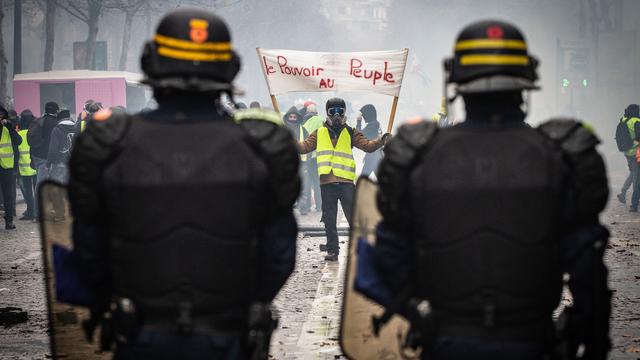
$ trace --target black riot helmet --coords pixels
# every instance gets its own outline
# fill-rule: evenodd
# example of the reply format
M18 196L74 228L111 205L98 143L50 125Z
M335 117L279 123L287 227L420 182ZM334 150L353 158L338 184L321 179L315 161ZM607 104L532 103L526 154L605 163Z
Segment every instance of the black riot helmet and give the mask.
M535 84L538 77L536 70L538 63L537 59L529 55L527 43L521 31L511 24L499 21L482 21L470 25L463 29L457 38L454 49L454 57L445 60L446 84L457 84L457 93L464 94L539 89Z
M155 88L173 88L190 91L231 91L232 87L231 83L240 69L240 61L238 56L232 49L230 34L227 26L221 18L207 11L196 9L180 9L169 13L160 21L153 39L146 43L141 60L141 67L147 78L146 82Z

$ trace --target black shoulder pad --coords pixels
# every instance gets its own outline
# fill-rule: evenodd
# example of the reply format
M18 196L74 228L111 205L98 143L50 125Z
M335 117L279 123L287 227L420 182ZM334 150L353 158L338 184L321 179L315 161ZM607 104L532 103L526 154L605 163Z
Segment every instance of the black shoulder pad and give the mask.
M381 162L377 174L380 190L377 196L378 207L385 221L390 228L400 232L408 228L407 224L410 214L407 208L407 191L409 184L409 178L412 166L416 161L422 150L426 148L438 130L437 124L427 121L421 121L417 123L405 125L400 128L397 135L393 138L385 148L385 156Z
M291 210L300 192L300 179L298 174L299 166L299 156L295 142L289 130L273 121L246 117L237 122L246 131L250 144L267 165L269 173L271 190L275 213L284 213Z
M437 123L426 121L421 121L414 124L406 124L400 127L396 136L392 138L388 145L385 148L385 155L386 159L397 166L404 167L408 167L414 160L418 152L425 147L437 132L438 128Z
M567 153L573 155L581 153L587 150L595 148L600 142L598 138L591 127L579 121L572 119L552 119L541 125L537 128L540 132L552 140L560 144L561 148Z
M84 132L78 135L74 144L70 161L70 170L72 177L84 182L96 182L101 175L103 165L111 159L117 153L117 145L124 136L130 123L129 115L125 114L115 114L104 120L96 121L91 121L87 126Z
M99 215L103 210L101 194L99 187L99 182L106 166L116 155L119 151L119 144L126 133L131 120L127 114L115 114L102 120L95 120L89 123L84 131L76 137L69 163L70 176L69 181L69 197L73 214L75 218L91 222L99 222L105 220Z

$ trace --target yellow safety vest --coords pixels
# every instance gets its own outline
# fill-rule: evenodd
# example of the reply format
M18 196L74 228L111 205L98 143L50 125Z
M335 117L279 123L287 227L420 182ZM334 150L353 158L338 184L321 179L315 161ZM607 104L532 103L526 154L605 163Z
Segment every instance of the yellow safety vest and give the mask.
M4 169L12 169L14 166L14 154L11 140L10 136L9 131L5 126L1 125L0 126L2 130L0 134L0 166Z
M18 148L19 150L19 172L21 176L32 176L36 175L36 171L31 167L30 148L27 139L27 134L28 130L26 129L18 132L22 139L22 141Z
M299 142L301 143L305 140L303 130L304 132L304 127L301 125L299 125ZM301 154L300 157L302 162L306 162L308 158L308 155L306 154Z
M338 138L335 148L332 143L329 133L329 131L326 127L322 127L317 130L317 163L319 175L326 175L332 172L336 176L354 181L356 177L356 165L352 151L351 136L346 128L342 130Z

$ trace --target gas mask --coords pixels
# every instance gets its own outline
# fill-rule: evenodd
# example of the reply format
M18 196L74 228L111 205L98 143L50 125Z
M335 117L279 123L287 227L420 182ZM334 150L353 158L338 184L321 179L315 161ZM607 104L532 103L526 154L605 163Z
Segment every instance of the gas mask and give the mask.
M345 108L341 107L331 107L333 108L329 108L327 112L328 116L327 120L328 120L329 125L333 127L341 127L345 125L346 121Z

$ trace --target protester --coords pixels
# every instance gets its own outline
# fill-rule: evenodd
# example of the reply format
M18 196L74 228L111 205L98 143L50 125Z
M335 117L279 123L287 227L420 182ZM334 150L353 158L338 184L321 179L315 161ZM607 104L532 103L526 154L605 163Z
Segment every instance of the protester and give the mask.
M300 169L299 173L302 180L302 190L298 199L297 206L301 215L306 215L309 213L311 205L310 200L310 191L307 179L308 178L307 173L308 168L307 166L307 162L314 161L309 155L301 154L300 157ZM292 106L283 117L284 122L289 129L293 133L293 138L302 143L309 135L305 128L302 126L303 120L295 106Z
M27 137L30 148L31 159L37 172L36 185L36 189L48 176L47 159L49 148L51 133L58 122L57 115L59 108L58 104L54 102L47 102L45 105L45 114L34 122L28 130ZM35 201L35 211L37 217L38 209L38 199L36 196Z
M36 121L36 119L30 110L23 110L20 115L20 120L18 132L21 137L22 141L19 147L19 153L20 157L19 162L19 176L20 187L27 207L20 220L35 220L36 211L35 206L36 182L36 176L37 172L32 166L32 162L30 152L30 147L28 143L27 136L28 130L32 124Z
M365 137L370 140L378 138L381 134L380 124L377 119L377 112L375 107L371 104L366 104L360 110L360 114L357 119L356 129L362 132ZM373 152L365 154L361 176L368 176L376 170L382 157L382 150L377 150ZM363 118L366 125L363 130L362 125Z
M19 147L22 140L15 127L8 119L9 115L7 110L0 106L0 190L2 194L4 213L5 229L10 230L16 228L13 219L15 215L15 211L16 179L15 175L19 167Z
M320 177L318 173L316 157L316 152L314 151L309 153L310 161L306 162L307 168L307 179L306 183L309 190L309 196L312 197L314 202L316 211L320 212L322 208L322 200L320 188ZM318 128L322 127L323 121L322 116L318 115L316 103L310 100L304 103L305 114L303 117L303 126L308 134L315 132Z
M338 200L341 205L348 222L351 224L352 207L354 191L354 181L356 177L356 166L353 156L353 146L365 152L372 152L382 147L390 136L386 133L383 137L373 140L369 140L360 132L346 125L346 105L344 100L339 98L330 98L326 104L327 118L322 127L311 133L305 141L299 143L300 153L307 154L313 151L317 152L317 167L320 178L322 202L322 220L326 231L327 241L325 247L328 253L325 259L329 261L334 261L338 259L339 249L337 228Z
M619 126L623 134L616 134L616 140L620 148L622 148L628 165L629 173L617 197L622 204L626 203L626 193L631 187L632 193L630 208L630 212L637 212L640 199L640 167L635 157L639 148L640 136L640 106L637 104L631 104L625 109L624 116L620 119ZM623 146L621 143L627 143Z

